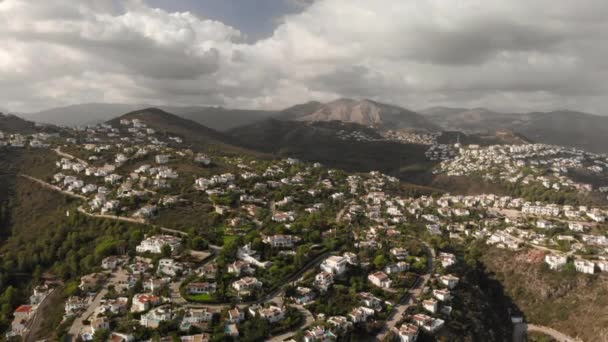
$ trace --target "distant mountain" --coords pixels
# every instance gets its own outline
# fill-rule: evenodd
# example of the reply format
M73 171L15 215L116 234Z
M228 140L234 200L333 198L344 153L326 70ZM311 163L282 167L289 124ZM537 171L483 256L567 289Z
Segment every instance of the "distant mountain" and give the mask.
M38 112L19 114L23 118L37 122L52 124L60 126L79 126L83 125L96 124L107 121L123 113L130 112L139 109L149 107L141 104L117 104L95 103L89 103L85 104L81 104L49 109Z
M535 112L529 113L502 113L480 108L469 109L463 108L435 107L419 111L445 130L452 130L470 133L483 133L494 132L498 130L508 130L524 136L532 141L536 142L566 146L578 148L592 152L601 153L608 153L608 117L572 111Z
M302 105L289 108L281 113L277 118L291 120L316 122L323 121L337 121L354 123L366 126L385 129L409 129L431 131L439 130L439 127L432 122L427 118L419 114L400 107L381 103L369 100L340 99L326 104L322 104L317 102L312 102Z
M269 119L231 130L227 132L241 144L247 148L284 157L289 156L312 162L320 162L330 167L339 168L351 171L365 172L375 170L381 171L411 182L422 183L422 178L427 176L434 163L427 161L424 154L428 146L387 141L369 141L343 138L347 135L357 133L375 139L381 137L374 129L354 123L348 123L336 121L324 121L310 122Z
M482 108L475 108L471 109L461 108L437 107L432 107L418 112L422 114L445 130L450 130L475 133L484 132L492 132L501 129L509 129L522 120L522 115L518 114L501 113Z
M257 121L265 119L277 114L275 111L257 110L229 109L221 107L191 107L189 112L187 107L160 107L166 110L174 113L184 118L191 120L220 131L224 131L241 126L250 124Z
M62 126L78 126L96 124L110 120L123 113L134 111L145 108L154 107L146 104L121 104L90 103L50 109L34 113L27 113L19 115L23 118L37 122L46 123ZM248 124L271 116L277 113L273 111L229 109L220 107L194 106L159 106L158 108L196 122L214 129L223 131L232 128Z

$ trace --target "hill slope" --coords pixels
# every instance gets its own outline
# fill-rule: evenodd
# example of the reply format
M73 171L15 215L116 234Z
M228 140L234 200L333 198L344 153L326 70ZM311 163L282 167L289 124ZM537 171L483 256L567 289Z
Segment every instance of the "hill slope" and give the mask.
M339 99L325 104L314 102L292 107L282 112L280 118L292 120L318 122L319 121L338 121L356 123L365 126L387 129L410 129L432 131L437 131L439 127L423 116L403 108L368 100Z
M236 140L230 136L212 129L190 120L185 119L157 108L148 108L125 114L107 122L117 127L122 119L138 119L145 123L148 127L152 128L161 133L174 135L182 137L187 144L192 148L196 150L200 150L219 149L224 152L235 153L252 153L237 146Z
M359 133L374 139L381 137L373 129L353 123L333 122L316 122L284 121L271 119L231 130L229 134L246 147L267 153L295 157L303 160L320 162L331 167L341 168L350 171L356 171L365 172L373 170L378 170L412 182L426 173L435 164L427 161L424 155L427 146L386 141L374 141L358 140L344 137L352 133Z
M470 109L441 107L435 107L419 111L446 130L454 130L468 132L492 132L498 130L510 130L523 135L533 141L543 143L574 147L597 153L608 153L608 117L572 111L535 112L531 113L500 113L481 108Z

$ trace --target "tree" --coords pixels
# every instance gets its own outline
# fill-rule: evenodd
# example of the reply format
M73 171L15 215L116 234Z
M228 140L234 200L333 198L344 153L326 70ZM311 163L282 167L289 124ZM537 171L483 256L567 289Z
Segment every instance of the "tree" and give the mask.
M386 262L386 259L383 254L380 254L375 257L373 262L376 267L376 268L381 269L385 266Z
M161 249L161 255L165 258L167 258L171 256L172 254L172 249L170 245L166 244L167 245L163 245Z

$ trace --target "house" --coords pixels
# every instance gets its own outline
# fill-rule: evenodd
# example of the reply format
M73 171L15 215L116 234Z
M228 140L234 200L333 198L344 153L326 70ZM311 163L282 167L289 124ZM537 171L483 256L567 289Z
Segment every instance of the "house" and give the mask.
M252 290L258 289L258 288L262 287L263 284L255 278L253 277L244 277L232 283L232 288L233 288L240 294L250 294Z
M231 323L237 323L237 324L245 320L245 313L241 311L240 311L238 307L234 307L234 308L228 311L228 321Z
M396 274L404 272L408 270L409 270L410 266L407 262L400 261L400 262L386 266L384 271L388 274Z
M403 323L399 329L395 328L393 330L398 339L399 342L415 342L418 336L419 331L417 326L409 323Z
M366 292L362 292L358 294L361 299L361 302L367 307L374 309L375 311L379 311L382 309L382 305L383 301L379 298L376 297L370 293Z
M550 254L545 256L545 262L550 266L548 267L552 270L558 270L565 266L567 262L567 256L563 255L558 255Z
M448 301L451 299L451 295L449 290L445 289L437 289L433 290L433 296L439 300L442 301Z
M173 277L183 272L184 270L184 266L180 263L175 261L175 260L168 258L159 259L157 273L162 274Z
M295 236L287 235L275 235L271 236L264 236L263 241L264 243L268 244L272 247L277 248L292 248L294 245L294 243L300 240L299 237Z
M459 280L459 278L450 274L448 275L444 275L440 277L440 282L444 285L450 289L452 289L458 284Z
M313 301L316 296L315 292L311 289L307 287L302 287L300 286L296 288L296 295L292 298L294 298L294 300L297 304L304 305L312 301Z
M158 164L165 164L169 162L170 158L170 156L165 154L161 154L163 155L156 155L155 158L155 162Z
M304 330L303 342L326 342L335 341L338 337L330 331L321 326L316 326L305 331Z
M70 315L75 313L76 312L87 308L88 304L88 303L85 298L83 298L75 296L70 296L67 300L64 307L66 315Z
M390 251L391 254L398 260L404 260L408 257L408 253L407 249L403 248L392 248Z
M438 330L443 326L445 322L440 319L435 319L427 315L423 314L419 314L412 316L412 320L417 326L421 327L428 332L432 333Z
M149 328L154 329L158 328L161 322L171 321L173 318L173 314L170 308L163 308L159 307L148 312L144 314L140 317L140 325Z
M390 288L392 284L392 282L386 273L382 272L383 271L379 271L372 274L368 275L368 280L373 284L381 288Z
M140 253L144 253L148 252L151 253L158 254L162 253L162 249L166 244L170 247L172 252L175 252L181 248L181 239L173 236L167 235L157 235L144 239L136 248L136 252Z
M576 271L583 273L590 274L594 274L595 266L594 262L582 259L578 259L574 261L574 264Z
M132 301L131 312L141 312L149 310L152 307L160 304L161 300L160 298L154 295L145 293L141 293L139 294L135 294Z
M116 268L118 264L119 260L119 258L115 256L111 256L104 258L102 261L102 268L106 270L112 270Z
M20 305L20 306L16 308L13 314L14 318L26 319L26 320L30 319L33 315L35 311L35 306L29 305Z
M345 332L349 330L352 326L352 322L349 322L347 318L343 316L333 316L328 318L326 322L333 327L334 331L343 332Z
M284 308L282 308L275 306L271 305L271 306L267 308L263 308L258 311L258 313L260 317L266 319L270 324L278 322L284 318L286 311Z
M238 260L228 265L227 271L231 274L236 274L234 275L239 276L242 274L251 274L255 271L254 270L250 265L248 262L242 260Z
M215 292L216 290L216 285L215 283L205 282L195 282L193 283L189 283L186 287L187 290L189 294L210 294Z
M373 309L366 307L362 306L353 309L348 316L349 319L354 323L362 323L367 321L367 319L375 314L375 312Z
M569 222L568 225L569 229L576 232L583 232L587 227L584 225L578 222Z
M455 264L456 260L456 258L454 254L448 253L446 253L440 252L437 258L440 262L443 268L444 267L445 268Z
M212 321L213 317L216 313L214 310L204 307L206 308L188 308L183 318L182 323L199 324L204 322L208 322Z
M348 263L348 261L345 257L341 256L331 256L324 260L320 267L323 271L337 275L341 275L346 271L346 267Z
M434 299L427 299L429 300L424 300L422 303L423 308L428 311L432 313L436 313L438 309L438 301Z
M315 277L314 285L319 289L322 291L327 291L329 288L333 283L333 274L325 271L321 271L323 272L318 273Z

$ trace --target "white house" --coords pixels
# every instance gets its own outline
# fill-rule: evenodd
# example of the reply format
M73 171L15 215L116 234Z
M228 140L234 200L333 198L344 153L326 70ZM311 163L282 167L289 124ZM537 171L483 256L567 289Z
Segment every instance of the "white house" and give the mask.
M324 260L320 267L323 271L337 275L343 274L346 270L347 265L348 261L345 257L341 256L331 256Z
M554 270L558 270L565 266L567 262L567 256L563 255L558 255L550 254L545 256L545 262L549 265L550 269Z
M594 262L582 259L578 259L574 261L574 264L576 271L583 273L590 274L594 274L595 266Z
M383 271L379 271L372 274L368 275L368 279L370 282L376 286L383 288L390 288L392 284L392 282L386 273L382 272Z
M394 328L395 335L397 336L399 342L415 342L417 339L419 331L417 326L414 325L409 323L405 323L398 329Z

